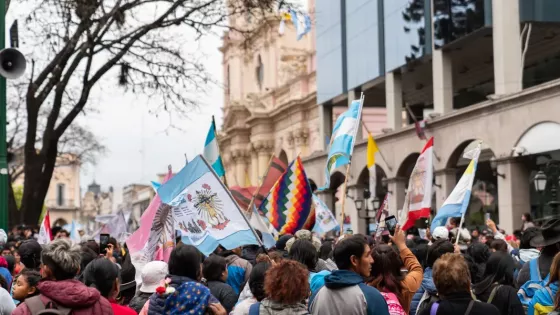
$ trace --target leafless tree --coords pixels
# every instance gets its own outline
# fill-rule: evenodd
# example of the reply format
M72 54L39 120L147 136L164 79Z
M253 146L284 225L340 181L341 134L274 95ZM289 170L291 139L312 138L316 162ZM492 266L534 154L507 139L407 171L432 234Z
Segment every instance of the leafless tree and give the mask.
M221 28L245 34L251 30L237 29L235 24L230 24L231 17L252 15L258 17L273 15L281 4L289 5L288 1L261 0L22 0L30 9L23 23L31 35L23 43L34 42L32 58L25 84L25 94L21 101L20 119L25 119L23 171L25 175L23 199L20 211L27 223L37 224L59 152L65 149L64 140L83 145L92 145L81 138L91 138L91 134L84 129L74 125L75 119L95 106L88 104L92 91L97 91L104 81L114 86L118 84L130 92L141 94L154 100L154 113L164 111L186 115L189 109L197 104L199 93L204 92L211 79L206 72L201 58L184 51L185 45L196 46L196 41L204 36L217 33ZM100 144L94 144L91 148L82 148L84 152L98 151Z

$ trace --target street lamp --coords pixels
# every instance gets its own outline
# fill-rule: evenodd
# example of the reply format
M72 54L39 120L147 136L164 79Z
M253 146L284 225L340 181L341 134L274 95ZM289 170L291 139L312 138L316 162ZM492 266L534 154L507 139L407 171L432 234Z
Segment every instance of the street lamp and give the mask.
M504 179L505 179L505 175L503 174L498 173L497 170L498 164L496 158L493 156L490 160L490 165L494 176L498 176Z
M375 219L375 214L371 212L379 208L379 200L376 196L372 202L373 209L370 210L368 206L368 201L371 197L371 192L367 189L363 190L363 195L362 199L355 199L354 201L358 214L358 218L366 220L366 230L368 235L371 233L370 228L370 223L372 219ZM362 211L364 213L362 216Z
M546 176L543 171L539 171L536 175L533 180L535 186L535 190L540 193L541 193L545 190L546 186L547 180Z
M557 214L557 209L560 204L558 201L558 188L560 185L560 163L556 161L549 161L535 176L532 180L536 191L541 194L540 203L541 207L541 211L544 212L544 204L542 202L542 197L546 194L547 186L550 193L550 201L546 203L553 210L553 214ZM544 216L544 213L540 214Z

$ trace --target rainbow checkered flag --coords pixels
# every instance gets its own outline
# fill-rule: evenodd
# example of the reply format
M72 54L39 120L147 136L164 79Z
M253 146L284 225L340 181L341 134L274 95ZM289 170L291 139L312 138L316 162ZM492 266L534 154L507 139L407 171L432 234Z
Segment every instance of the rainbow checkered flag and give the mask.
M288 167L284 174L279 178L270 191L268 195L259 208L260 212L265 214L273 227L278 230L280 235L289 233L293 234L297 231L303 228L309 229L314 226L315 218L315 213L312 209L312 190L304 170L300 157L297 157Z

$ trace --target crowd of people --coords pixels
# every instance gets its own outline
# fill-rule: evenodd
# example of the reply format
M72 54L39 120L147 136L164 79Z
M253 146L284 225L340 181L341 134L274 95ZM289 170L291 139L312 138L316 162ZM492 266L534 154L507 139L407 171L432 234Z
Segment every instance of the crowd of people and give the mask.
M421 238L416 231L404 231L397 227L392 235L384 235L378 239L360 234L321 238L306 230L301 230L293 235L282 235L277 240L276 246L268 250L255 245L243 246L230 250L219 247L207 258L194 246L182 244L179 239L167 262L151 261L140 270L135 269L126 246L111 238L105 251L101 252L99 243L85 235L79 244L70 240L68 232L56 230L54 241L42 246L33 238L34 230L24 227L0 235L2 246L0 261L0 315L74 314L161 315L165 314L264 315L336 314L423 315L463 314L468 315L533 315L556 314L560 308L560 293L557 288L560 277L560 219L552 219L536 227L526 214L523 227L510 235L500 230L492 220L488 220L485 227L469 231L458 226L459 219L452 219L447 227L438 227ZM135 281L137 271L141 274L139 283Z

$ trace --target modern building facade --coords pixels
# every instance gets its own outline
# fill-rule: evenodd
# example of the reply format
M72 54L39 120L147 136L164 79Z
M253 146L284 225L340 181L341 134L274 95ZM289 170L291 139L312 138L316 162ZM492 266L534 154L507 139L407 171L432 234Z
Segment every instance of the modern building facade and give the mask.
M560 75L554 70L560 63L560 5L557 1L493 0L452 1L448 0L330 0L316 2L316 53L317 97L320 138L329 137L335 113L364 92L366 109L377 108L386 109L386 129L375 139L386 160L378 158L376 197L381 200L388 190L392 193L390 211L395 215L402 206L409 177L424 142L417 135L413 122L425 120L427 136L434 136L435 144L433 210L437 209L451 192L468 163L461 155L482 140L483 150L477 173L470 206L466 218L469 226L483 225L484 213L488 213L509 233L521 227L521 215L528 212L539 219L557 215L560 168L557 163L560 158L560 141L557 135L560 128ZM361 201L369 179L366 167L366 140L356 144L349 180L349 197ZM325 151L308 156L304 161L308 176L319 185L325 184ZM336 208L335 194L344 180L343 170L331 175L330 191L320 192L320 196L331 208ZM348 203L346 211L351 217L354 231L365 232L366 220L361 218L373 215Z

